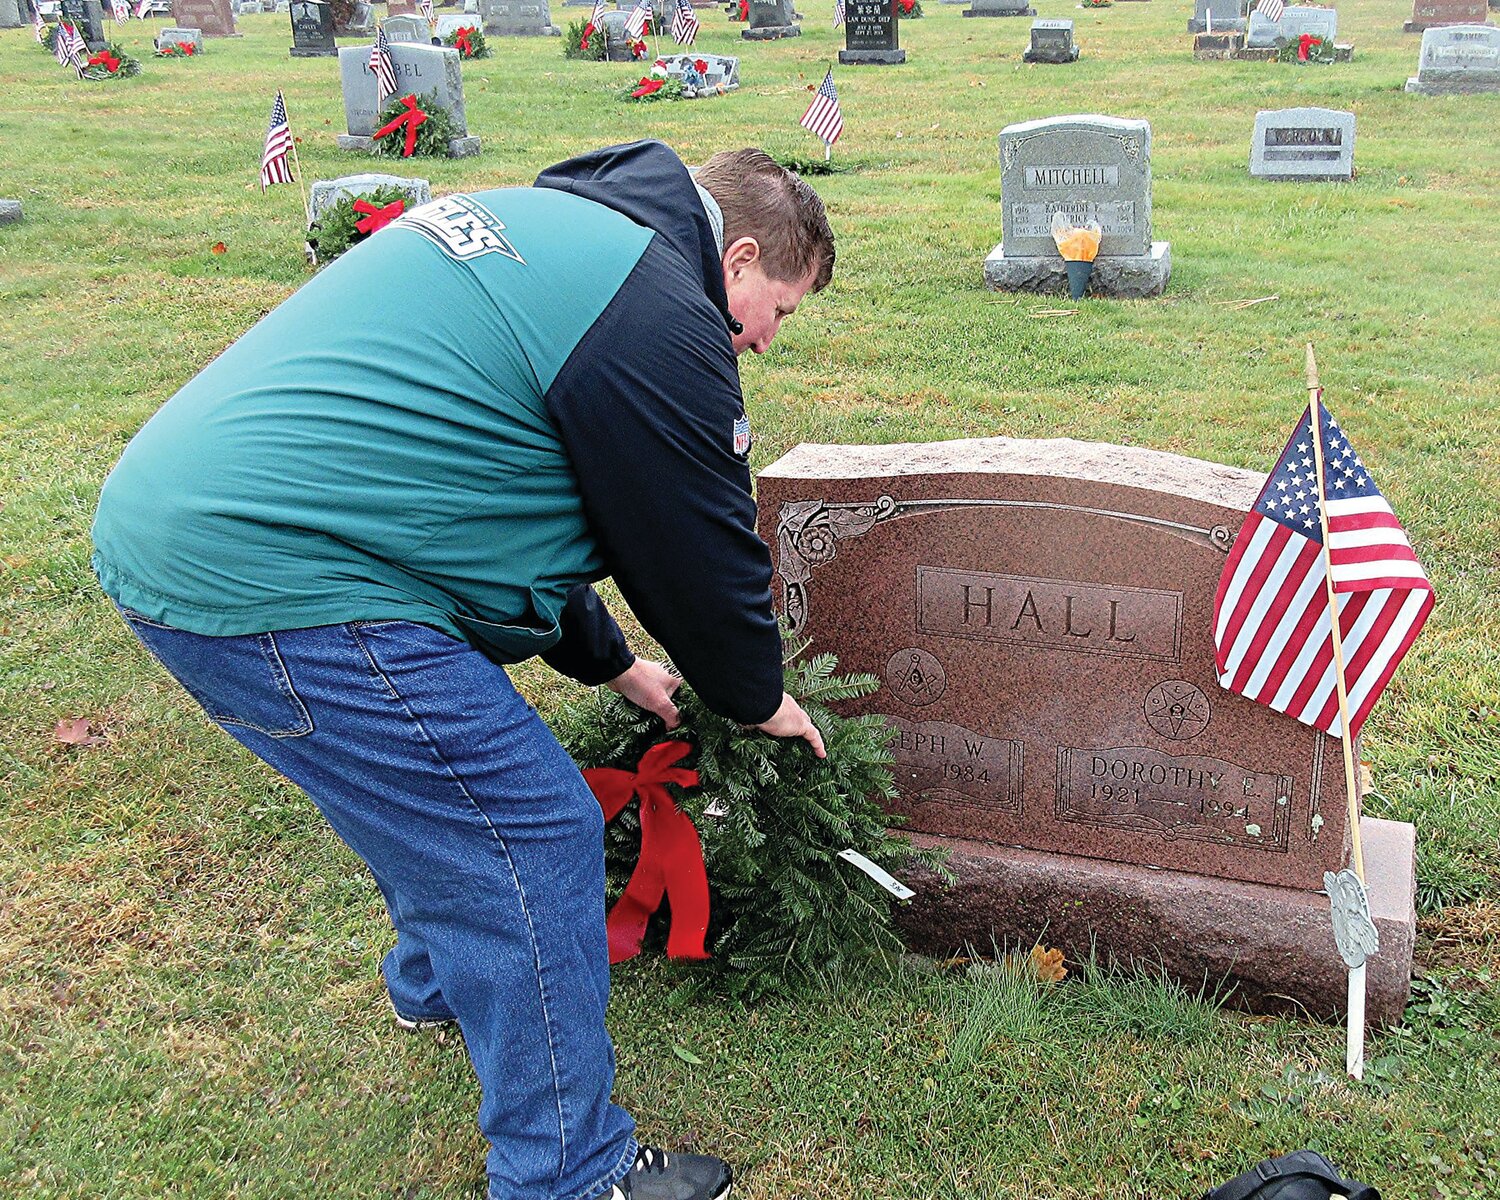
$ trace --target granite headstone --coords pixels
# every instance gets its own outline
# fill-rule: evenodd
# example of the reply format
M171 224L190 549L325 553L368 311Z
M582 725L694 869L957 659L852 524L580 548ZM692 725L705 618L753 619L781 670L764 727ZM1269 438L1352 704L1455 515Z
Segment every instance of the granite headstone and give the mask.
M1265 479L1257 473L1149 450L1088 443L996 439L908 446L800 446L761 473L758 484L761 537L772 547L778 600L795 637L838 656L840 671L873 673L884 686L844 710L881 714L891 727L898 796L887 805L915 835L951 848L959 888L920 890L913 928L928 947L946 951L968 939L987 946L993 932L1060 943L1051 921L1101 894L1143 897L1146 903L1073 914L1097 919L1066 924L1070 953L1088 954L1091 922L1106 958L1116 949L1201 979L1203 969L1322 1009L1342 1001L1345 977L1333 949L1321 876L1347 864L1349 839L1339 741L1219 687L1212 630L1215 589L1237 532ZM1373 903L1396 928L1371 967L1372 1011L1398 1018L1409 978L1413 925L1410 826L1369 876ZM1275 943L1283 952L1241 963L1232 943L1238 937ZM1029 891L1023 911L1044 927L1014 930L1013 893ZM1333 960L1315 984L1298 977L1321 952ZM1234 923L1205 922L1203 907L1242 911ZM1058 886L1034 888L1050 871Z
M701 51L692 53L666 56L661 60L669 77L683 83L685 99L695 99L725 94L739 89L738 58ZM705 69L699 71L697 64L701 62Z
M845 25L846 47L839 52L839 63L846 64L894 65L905 62L906 54L899 46L899 22L893 0L848 0Z
M388 41L392 43L403 42L409 43L430 44L431 36L427 22L421 16L404 14L387 18L380 26L385 30Z
M336 56L338 52L334 34L334 18L331 5L313 0L292 0L289 10L293 44L289 52L291 57L327 57Z
M387 0L387 20L399 16L415 16L419 15L415 0Z
M1254 124L1250 157L1250 175L1255 178L1303 181L1350 181L1354 176L1355 115L1351 112L1311 107L1258 112Z
M98 51L106 45L103 11L100 0L61 0L59 11L61 18L71 23L83 37L90 52Z
M0 0L0 29L19 28L27 24L27 15L24 9L23 0Z
M203 49L203 36L201 30L194 28L188 28L166 27L158 30L153 40L154 48L159 48L164 45L181 43L190 44L194 47L194 53L201 53Z
M978 18L1036 16L1036 9L1030 5L1029 0L971 0L971 6L963 12L962 16Z
M603 14L601 21L605 41L607 62L633 62L638 60L630 48L632 40L626 32L626 27L629 17L627 12L615 10Z
M1245 0L1195 0L1194 16L1188 20L1187 31L1193 33L1243 31L1246 25L1245 12Z
M1403 31L1408 33L1425 31L1426 29L1458 24L1471 24L1482 25L1488 23L1488 7L1485 0L1414 0L1412 18L1403 24Z
M184 27L200 29L206 38L227 37L238 37L235 26L235 19L228 0L173 0L172 17L174 24Z
M1337 27L1337 11L1331 8L1296 5L1285 7L1278 21L1270 21L1260 10L1252 11L1249 21L1247 44L1253 47L1267 47L1298 40L1304 33L1319 38L1331 45L1336 41Z
M498 36L548 36L560 32L551 24L549 0L480 0L480 12L483 17L485 35Z
M749 0L748 27L741 31L742 38L748 40L773 40L801 35L801 27L797 24L793 0Z
M1062 211L1081 224L1096 220L1103 233L1089 290L1096 295L1139 297L1161 295L1171 271L1170 246L1152 239L1151 133L1148 121L1083 114L1042 119L1009 126L999 134L1003 240L985 261L985 283L993 290L1066 292L1066 270L1051 234L1052 213Z
M397 86L397 96L413 95L424 97L447 111L454 125L455 136L449 147L450 157L464 157L479 153L480 140L467 131L461 66L458 52L454 49L398 42L389 48ZM377 109L377 84L369 66L368 47L342 47L339 52L339 64L348 133L336 138L339 149L368 151L376 125Z
M481 29L482 21L475 15L448 13L437 17L435 33L439 38L445 38L464 28L474 30Z
M1039 19L1032 22L1030 45L1023 55L1024 61L1036 63L1063 64L1078 61L1079 51L1073 40L1075 23L1071 20L1049 19Z
M1487 25L1433 27L1423 32L1417 77L1408 79L1404 89L1408 92L1431 94L1471 94L1500 92L1500 28Z
M315 225L327 209L345 198L367 197L382 188L398 188L405 194L407 211L432 200L429 180L376 173L365 173L332 180L314 181L309 190L311 222Z

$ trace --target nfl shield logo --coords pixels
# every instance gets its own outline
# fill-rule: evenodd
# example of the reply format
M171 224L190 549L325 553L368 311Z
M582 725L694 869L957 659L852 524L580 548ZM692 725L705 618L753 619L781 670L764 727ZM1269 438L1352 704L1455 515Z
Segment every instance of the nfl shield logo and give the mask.
M748 418L742 416L735 421L733 427L733 451L735 455L744 457L749 452L751 445L751 433Z

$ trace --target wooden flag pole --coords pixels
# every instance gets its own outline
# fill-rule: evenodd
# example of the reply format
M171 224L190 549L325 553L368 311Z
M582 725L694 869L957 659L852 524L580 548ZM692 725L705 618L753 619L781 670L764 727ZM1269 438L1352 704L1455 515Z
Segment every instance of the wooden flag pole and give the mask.
M1350 726L1350 716L1337 599L1333 577L1320 410L1321 386L1312 344L1305 349L1311 437L1314 450L1319 518L1323 542L1325 581L1330 617L1332 650L1346 781L1348 822L1351 833L1353 868L1362 890L1365 883L1357 777ZM1346 1048L1346 1071L1352 1078L1363 1079L1366 982L1366 965L1361 960L1359 965L1349 967ZM1331 903L1338 903L1338 896L1330 896Z

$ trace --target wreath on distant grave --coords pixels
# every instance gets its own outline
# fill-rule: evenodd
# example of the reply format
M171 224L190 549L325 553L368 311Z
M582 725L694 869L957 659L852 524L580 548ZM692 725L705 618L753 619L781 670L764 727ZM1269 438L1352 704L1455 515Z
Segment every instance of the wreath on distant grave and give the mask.
M1310 34L1302 34L1297 39L1281 45L1278 50L1278 62L1316 63L1333 63L1335 59L1333 46L1330 41Z
M918 19L924 16L920 0L894 0L895 10L901 19Z
M901 950L892 915L896 902L868 868L894 872L915 864L942 871L942 853L918 848L888 830L898 822L879 803L895 795L890 725L879 715L840 717L825 706L869 694L880 686L874 675L839 676L832 654L797 659L804 646L787 645L784 687L814 720L826 742L828 758L816 760L803 740L771 738L711 712L685 685L674 696L682 717L681 729L666 733L659 720L602 688L563 709L552 724L560 741L579 765L606 813L605 858L612 907L608 923L612 962L661 946L674 959L706 959L695 976L748 998L829 980ZM657 909L664 892L672 912Z
M382 184L363 196L344 196L320 214L318 222L309 231L307 240L315 247L320 265L325 265L402 215L410 200L400 187Z
M738 21L747 22L749 18L749 0L730 0L726 3L724 11L731 21Z
M154 56L160 58L179 58L196 56L198 51L194 43L190 41L179 41L177 42L168 42L157 46L154 52Z
M1113 0L1081 0L1079 7L1084 8L1104 8L1113 6Z
M621 94L621 98L628 102L649 102L684 99L686 94L682 80L669 77L665 70L654 66L649 74L640 79L639 83L626 85Z
M466 60L488 58L492 53L481 28L477 24L473 26L463 26L455 29L443 37L444 45L454 48L459 52L460 58Z
M372 137L371 154L385 157L448 156L450 142L459 136L451 114L439 104L435 90L419 97L409 94L403 97L392 97L383 108L376 120L376 132Z
M88 58L81 77L90 80L116 80L140 74L141 66L140 61L125 52L119 44L111 42Z
M583 19L572 22L569 26L564 41L564 54L566 58L593 61L605 61L607 57L607 31L603 28L597 27L590 21Z

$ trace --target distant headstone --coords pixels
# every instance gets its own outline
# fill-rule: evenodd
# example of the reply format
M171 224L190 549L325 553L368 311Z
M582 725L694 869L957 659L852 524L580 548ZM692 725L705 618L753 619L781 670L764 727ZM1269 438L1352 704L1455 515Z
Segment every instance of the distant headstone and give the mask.
M1500 92L1500 28L1487 25L1433 27L1423 32L1417 77L1409 78L1405 86L1405 91L1428 94L1468 94Z
M1023 55L1024 61L1036 63L1064 64L1078 61L1079 51L1073 40L1075 23L1071 20L1039 19L1032 22L1030 46Z
M261 0L240 0L239 14L257 15L264 11Z
M1071 441L990 438L914 445L797 447L759 474L759 533L773 551L773 591L795 638L837 656L840 671L874 674L880 690L839 706L845 714L878 714L889 725L896 796L885 803L916 841L949 849L956 887L921 887L903 922L922 948L948 954L966 942L1030 945L1039 936L1073 955L1136 960L1266 1002L1276 996L1324 1013L1341 1007L1347 983L1329 931L1322 872L1346 866L1350 839L1339 740L1226 690L1216 676L1212 620L1216 588L1239 527L1266 479L1255 472L1147 449ZM1412 827L1364 819L1366 876L1380 925L1381 953L1370 961L1370 1002L1380 1021L1399 1020L1408 991L1415 929Z
M1302 181L1350 181L1354 173L1355 114L1349 112L1310 107L1258 112L1254 123L1250 159L1250 174L1255 178Z
M382 24L389 42L413 42L421 44L430 44L431 36L426 20L416 15L397 15L386 19Z
M839 52L839 62L843 64L893 65L905 62L906 52L899 48L899 25L895 4L890 0L848 0L845 20L846 48Z
M172 0L172 18L175 25L200 29L206 38L241 36L236 32L234 16L228 0Z
M1195 0L1194 16L1188 20L1187 30L1190 33L1244 31L1246 24L1244 13L1245 0Z
M482 22L476 15L458 14L451 13L438 16L435 34L440 38L445 38L464 28L475 30L481 29Z
M435 103L446 110L452 119L457 134L449 147L449 157L465 157L479 153L480 139L467 132L461 65L458 52L454 49L398 42L389 48L397 84L397 96L435 94ZM339 64L348 133L336 138L339 149L365 151L369 149L379 113L377 106L377 84L369 66L369 49L365 47L344 47L339 49Z
M14 223L20 221L23 216L22 202L18 200L6 199L0 199L0 225Z
M739 89L738 58L703 52L667 56L662 59L669 77L683 83L685 98L694 99L724 94ZM700 71L697 65L701 61L705 69Z
M1403 32L1421 32L1431 28L1460 24L1471 24L1482 25L1488 23L1488 6L1485 0L1414 0L1412 19L1403 24Z
M1052 213L1062 211L1081 224L1094 220L1101 226L1102 238L1090 286L1092 294L1122 297L1156 296L1163 292L1171 270L1170 244L1152 240L1151 134L1149 122L1089 114L1040 119L1006 127L999 135L1003 240L984 262L985 284L993 290L1067 292L1066 269L1051 234Z
M1036 16L1036 9L1030 5L1029 0L971 0L971 7L962 12L964 17L1005 17Z
M203 38L201 30L194 28L184 28L166 27L158 31L154 39L154 47L159 49L162 45L185 43L194 46L194 53L201 53L203 49Z
M335 41L333 12L331 5L313 0L292 0L289 11L293 43L289 53L293 57L324 57L337 56L338 48Z
M551 24L549 0L479 0L485 35L498 36L550 36L561 32Z
M431 200L430 184L426 179L405 177L376 173L366 173L332 180L316 180L310 187L310 211L312 224L316 224L327 209L346 197L358 198L368 196L383 188L398 188L405 193L407 211Z
M387 20L394 17L408 15L419 15L415 0L388 0L387 7Z
M742 38L749 40L773 40L801 35L801 27L797 24L793 0L750 0L748 18L748 28L741 31Z
M1332 45L1337 35L1337 13L1335 9L1309 6L1287 6L1278 21L1270 21L1260 11L1252 11L1249 21L1247 44L1253 47L1265 47L1298 40L1304 33L1319 38Z
M102 5L99 0L61 0L59 11L61 17L73 25L84 38L90 52L98 51L106 45Z
M628 12L615 10L604 13L601 22L605 41L607 62L633 62L637 60L629 47L631 40L625 29L628 19Z
M335 36L352 37L373 37L375 32L374 11L369 0L355 0L354 9L346 23L340 22L336 15L335 24Z
M0 29L19 28L27 23L27 14L23 11L24 7L22 0L0 0Z

